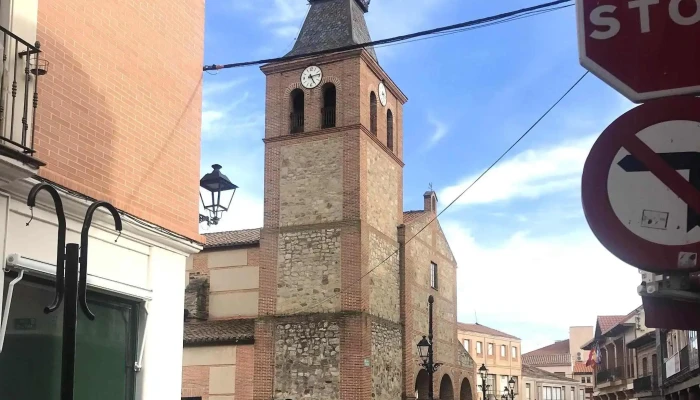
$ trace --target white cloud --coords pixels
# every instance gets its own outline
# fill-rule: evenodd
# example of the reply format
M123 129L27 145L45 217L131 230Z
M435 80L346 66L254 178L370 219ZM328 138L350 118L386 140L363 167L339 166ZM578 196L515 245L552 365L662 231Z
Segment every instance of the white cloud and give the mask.
M413 32L419 29L427 27L428 23L435 24L431 19L434 11L435 11L445 6L453 0L383 0L371 2L370 11L366 15L366 19L369 26L371 35L374 40L392 37Z
M433 126L434 129L428 140L427 148L430 148L437 144L440 140L444 138L448 132L448 126L443 122L438 120L431 116L428 119L429 124Z
M266 31L271 31L278 37L282 39L291 39L296 37L300 30L301 24L307 13L308 7L308 3L300 0L234 0L234 10L239 12L241 11L255 13L255 17Z
M469 230L456 221L446 221L442 226L458 261L458 310L463 319L469 320L476 309L480 320L499 321L503 324L528 326L545 325L556 331L552 337L526 329L519 332L510 332L523 338L523 346L531 349L540 344L559 338L555 335L570 326L583 325L594 325L596 315L626 314L642 303L635 289L640 280L637 270L617 259L604 248L586 228L563 235L534 237L524 232L516 232L501 243L489 246L477 242Z
M245 78L240 78L227 81L219 81L221 80L213 81L209 80L204 83L203 90L203 96L206 98L217 94L224 93L245 83L248 80Z
M465 194L460 199L456 204L466 205L483 204L509 200L517 198L538 198L547 194L579 188L581 174L585 160L596 136L588 136L578 140L561 143L553 147L527 150L498 164ZM439 197L450 200L455 198L477 179L481 172L464 178L460 183L443 190Z
M244 92L238 97L222 105L220 101L216 102L204 101L202 115L202 140L206 141L220 139L223 135L234 136L257 135L262 132L264 125L264 113L260 110L256 110L252 112L246 107L241 107L247 104L249 97L249 92Z

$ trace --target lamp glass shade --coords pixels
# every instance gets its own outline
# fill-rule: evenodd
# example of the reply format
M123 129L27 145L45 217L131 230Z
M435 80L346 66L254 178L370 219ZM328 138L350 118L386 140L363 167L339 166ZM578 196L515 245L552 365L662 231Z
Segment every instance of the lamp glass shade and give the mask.
M479 369L479 373L481 376L484 383L485 384L488 374L488 370L484 363Z
M511 376L511 378L508 383L510 389L512 392L515 388L515 381Z
M428 355L430 344L430 343L424 335L417 345L418 349L419 356L424 360L428 359Z

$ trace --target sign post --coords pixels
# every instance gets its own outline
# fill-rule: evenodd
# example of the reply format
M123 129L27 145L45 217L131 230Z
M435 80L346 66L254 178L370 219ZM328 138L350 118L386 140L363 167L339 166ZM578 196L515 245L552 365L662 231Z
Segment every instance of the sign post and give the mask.
M631 100L638 103L662 97L700 93L700 6L700 0L577 0L577 13L580 62L587 69Z

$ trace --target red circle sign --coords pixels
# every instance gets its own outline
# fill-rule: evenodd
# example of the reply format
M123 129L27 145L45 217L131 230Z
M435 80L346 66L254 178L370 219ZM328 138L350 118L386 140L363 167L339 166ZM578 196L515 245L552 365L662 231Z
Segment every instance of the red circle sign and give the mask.
M605 129L593 146L585 163L582 180L582 202L586 219L593 233L608 250L626 263L643 270L662 274L700 271L700 263L697 259L700 254L700 98L683 96L656 100L637 107L627 112Z
M700 0L577 0L577 11L580 60L583 66L631 100L637 103L656 98L679 95L700 93Z

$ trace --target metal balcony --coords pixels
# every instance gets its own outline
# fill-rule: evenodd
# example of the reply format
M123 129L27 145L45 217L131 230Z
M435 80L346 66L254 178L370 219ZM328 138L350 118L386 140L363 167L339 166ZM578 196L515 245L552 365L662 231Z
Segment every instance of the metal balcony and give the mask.
M336 127L336 107L326 107L322 109L322 128L331 128Z
M636 393L645 392L649 392L658 389L658 376L656 375L650 374L645 376L641 376L633 380L633 388Z
M596 385L607 382L611 382L619 380L625 379L625 374L624 367L620 366L619 367L615 367L597 372L596 377Z
M31 166L37 168L45 164L33 157L35 152L34 145L36 113L38 104L38 90L40 76L45 74L48 69L48 62L40 58L40 49L38 41L34 46L0 25L0 31L2 35L2 50L3 68L0 72L0 155L14 159Z
M300 133L304 132L304 113L302 112L294 112L290 114L291 126L291 133Z

